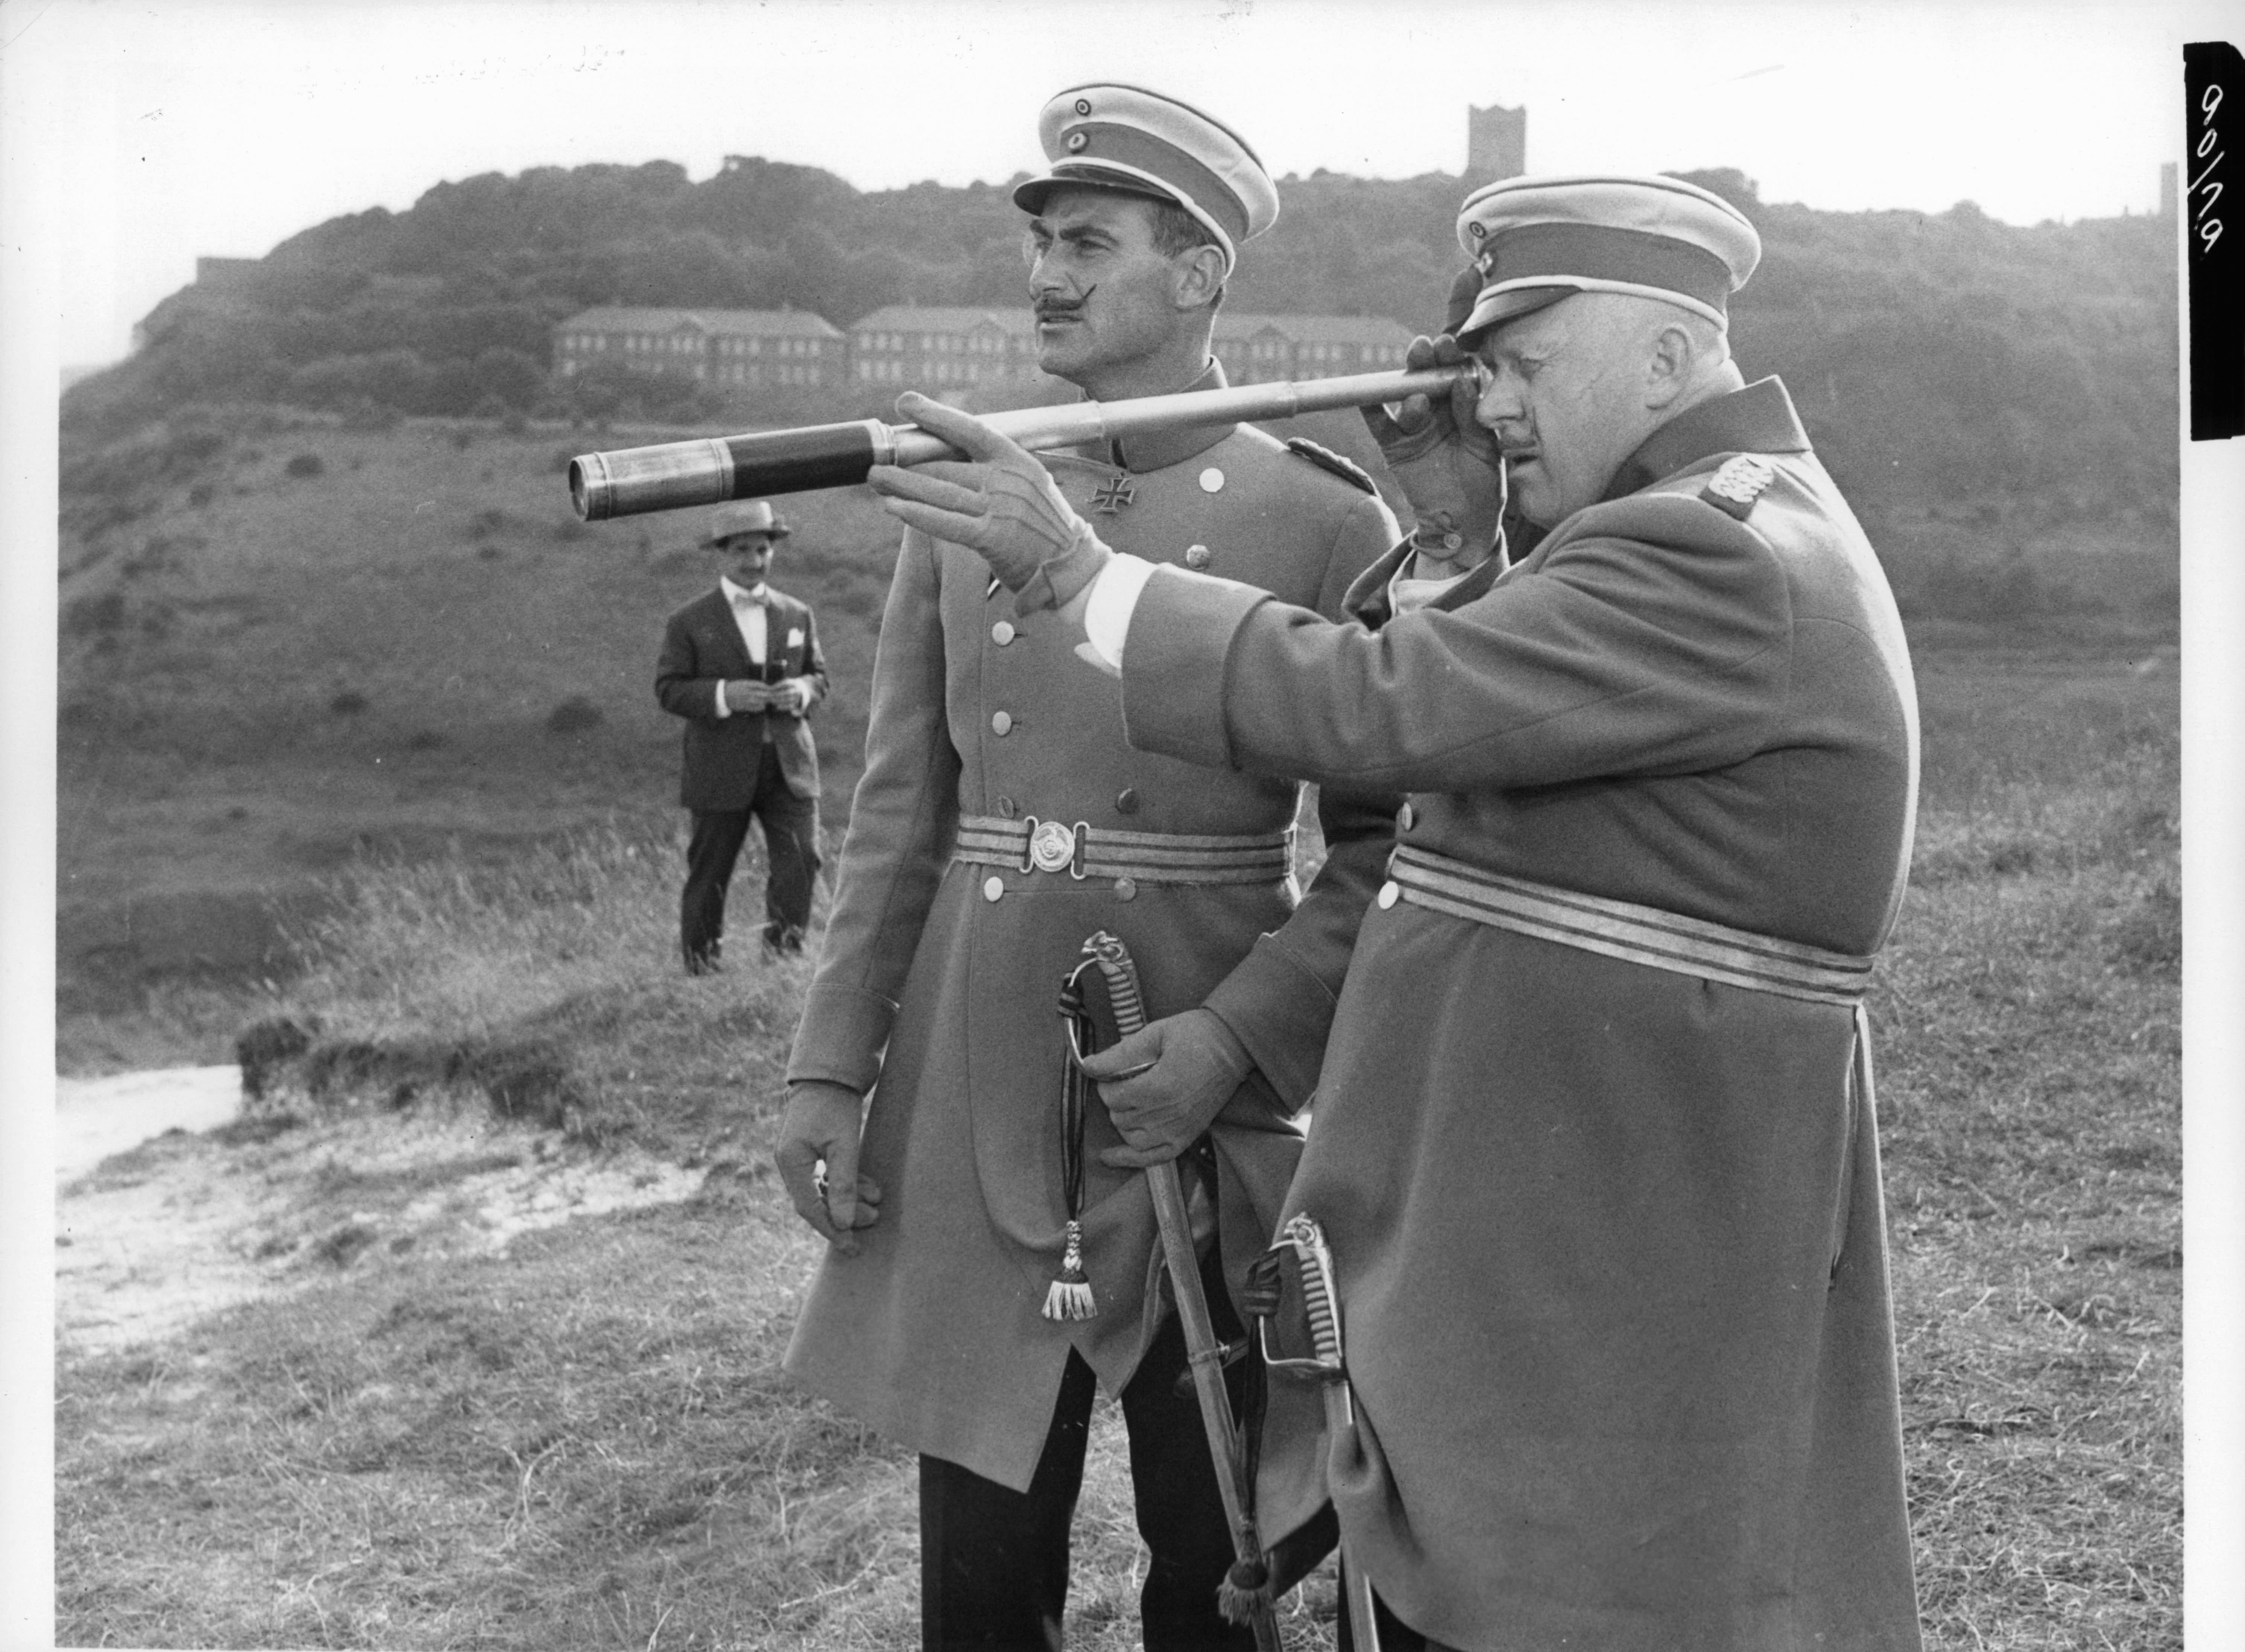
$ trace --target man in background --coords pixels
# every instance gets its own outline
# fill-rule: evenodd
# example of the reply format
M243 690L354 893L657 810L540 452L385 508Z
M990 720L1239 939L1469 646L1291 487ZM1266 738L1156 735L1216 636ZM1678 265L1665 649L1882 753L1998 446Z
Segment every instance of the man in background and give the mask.
M791 531L766 500L728 505L717 513L702 544L716 552L722 572L717 587L669 616L658 662L655 692L662 708L684 721L681 803L691 812L692 829L681 910L681 949L688 974L706 973L720 965L727 889L753 816L763 827L768 866L763 942L768 955L801 952L817 868L819 770L807 715L828 688L811 609L770 586L766 579L777 543Z
M1293 782L1207 772L1127 747L1115 686L1079 666L1052 614L1021 613L969 549L907 531L882 624L863 780L856 792L832 916L792 1052L778 1163L798 1212L830 1241L786 1360L800 1381L920 1455L923 1637L928 1647L1057 1647L1095 1385L1121 1397L1140 1530L1151 1553L1139 1608L1149 1649L1251 1647L1252 1635L1217 1612L1231 1544L1177 1320L1158 1293L1155 1222L1143 1166L1179 1157L1218 1330L1233 1317L1228 1291L1265 1246L1302 1142L1292 1116L1312 1090L1346 955L1392 835L1392 809L1324 799L1329 859L1298 907L1287 876ZM1052 99L1039 123L1050 171L1020 186L1041 365L1100 401L1221 387L1210 337L1238 247L1276 218L1278 193L1251 148L1224 125L1184 104L1129 86L1084 85ZM1394 542L1394 522L1360 471L1321 450L1227 423L1037 456L1037 473L1122 544L1336 614L1351 581ZM1078 1133L1062 1130L1063 1028L1055 1000L1088 937L1104 929L1125 942L1173 1041L1141 1128L1119 1133L1095 1102Z

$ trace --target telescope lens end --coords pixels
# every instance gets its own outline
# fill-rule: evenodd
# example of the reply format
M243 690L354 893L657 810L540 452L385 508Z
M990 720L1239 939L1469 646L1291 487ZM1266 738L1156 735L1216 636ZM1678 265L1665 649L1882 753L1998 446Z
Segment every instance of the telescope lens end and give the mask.
M596 483L593 472L597 465L604 474L606 466L599 466L599 455L589 455L571 459L567 468L567 480L573 505L579 519L587 521L606 518L610 513L608 507L612 501L609 489L605 484L605 473Z

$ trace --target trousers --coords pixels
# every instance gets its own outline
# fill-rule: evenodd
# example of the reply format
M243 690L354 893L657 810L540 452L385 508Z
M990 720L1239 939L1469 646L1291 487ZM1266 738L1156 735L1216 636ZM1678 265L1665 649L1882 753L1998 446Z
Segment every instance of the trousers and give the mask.
M926 1652L1059 1652L1068 1580L1072 1519L1082 1481L1096 1383L1091 1368L1071 1351L1045 1446L1027 1492L1016 1492L940 1459L920 1457L922 1644ZM1189 1371L1180 1321L1171 1313L1119 1398L1128 1433L1136 1526L1150 1555L1140 1600L1142 1636L1147 1652L1253 1652L1252 1629L1224 1622L1217 1608L1217 1592L1234 1557L1216 1473ZM1229 1341L1241 1334L1211 1249L1202 1272L1217 1336ZM1226 1373L1236 1415L1247 1362L1243 1358Z
M768 865L763 939L777 951L800 951L811 917L814 881L819 867L817 800L798 796L788 788L775 746L762 747L757 782L749 808L738 810L693 811L687 877L681 902L681 942L685 965L689 973L700 973L716 965L721 954L727 890L752 817L762 823Z

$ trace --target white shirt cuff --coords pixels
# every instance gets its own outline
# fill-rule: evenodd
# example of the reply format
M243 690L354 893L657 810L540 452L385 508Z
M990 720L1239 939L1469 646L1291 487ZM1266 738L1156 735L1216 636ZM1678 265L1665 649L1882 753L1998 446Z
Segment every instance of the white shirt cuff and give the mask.
M729 716L730 713L725 696L726 681L721 679L717 680L714 715L717 719L722 720Z
M1109 558L1091 585L1083 619L1087 640L1093 650L1110 667L1120 670L1131 619L1144 586L1157 565L1132 555L1118 552Z

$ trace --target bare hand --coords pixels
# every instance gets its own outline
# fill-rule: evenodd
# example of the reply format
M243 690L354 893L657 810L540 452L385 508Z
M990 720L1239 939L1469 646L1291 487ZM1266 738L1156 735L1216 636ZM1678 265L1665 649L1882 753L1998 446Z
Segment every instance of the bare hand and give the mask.
M791 1085L775 1154L776 1167L797 1212L842 1256L856 1255L859 1248L854 1230L872 1225L878 1218L881 1191L876 1182L858 1172L862 1099L844 1086L814 1080Z
M1020 446L970 416L909 391L898 399L898 414L970 455L973 463L938 462L914 467L874 466L866 477L891 515L934 538L967 547L982 556L1000 581L1020 598L1016 606L1025 612L1065 602L1088 584L1111 553L1064 498L1043 465Z
M787 679L771 687L769 708L791 715L800 714L804 706L804 691L799 680Z
M1506 504L1506 476L1496 437L1474 416L1479 382L1475 375L1464 375L1452 387L1448 396L1439 403L1421 393L1409 397L1392 414L1380 406L1366 407L1362 416L1416 517L1420 536L1453 552L1468 547L1485 551L1493 542ZM1415 338L1406 355L1408 371L1463 364L1469 357L1449 335Z
M1083 1071L1098 1082L1099 1093L1126 1145L1101 1153L1102 1162L1116 1168L1141 1168L1175 1159L1203 1134L1254 1065L1251 1056L1219 1016L1203 1007L1154 1022L1082 1061ZM1129 1078L1119 1077L1136 1068L1146 1069Z
M724 701L729 711L735 713L753 713L766 710L770 701L770 689L762 682L750 680L727 680L723 685Z

